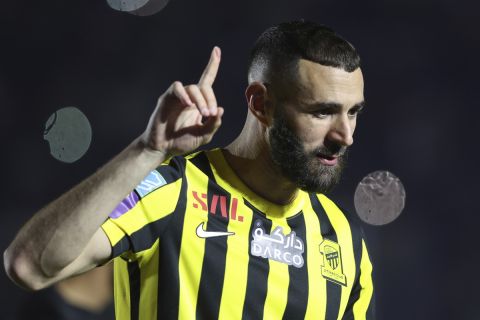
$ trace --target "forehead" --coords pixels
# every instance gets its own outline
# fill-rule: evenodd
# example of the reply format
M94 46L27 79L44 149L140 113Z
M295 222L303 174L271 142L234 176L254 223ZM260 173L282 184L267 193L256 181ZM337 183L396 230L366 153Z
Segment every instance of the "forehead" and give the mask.
M301 100L306 103L325 102L336 102L345 105L353 105L364 100L363 93L364 86L362 73L359 67L352 72L348 72L342 69L323 65L301 58L298 62L297 76L292 84L294 88L292 92L295 96L296 100Z

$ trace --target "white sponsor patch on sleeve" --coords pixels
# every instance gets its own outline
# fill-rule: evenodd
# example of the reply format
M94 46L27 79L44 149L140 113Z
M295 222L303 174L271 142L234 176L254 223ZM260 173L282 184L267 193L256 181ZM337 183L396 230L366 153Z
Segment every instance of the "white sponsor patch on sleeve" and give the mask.
M158 171L154 170L149 173L145 178L135 189L140 196L142 198L153 191L166 184L166 180L163 177Z

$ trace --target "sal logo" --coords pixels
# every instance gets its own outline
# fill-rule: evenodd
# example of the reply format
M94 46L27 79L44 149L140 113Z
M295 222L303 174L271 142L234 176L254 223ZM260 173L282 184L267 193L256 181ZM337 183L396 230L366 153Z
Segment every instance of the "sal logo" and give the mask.
M298 268L302 267L304 263L303 255L304 249L304 242L298 237L294 231L287 235L284 235L282 226L278 226L272 231L270 235L266 234L261 222L256 221L255 224L256 226L253 232L253 239L251 242L251 255L277 261L288 265L292 265Z
M166 180L163 177L158 171L154 170L149 173L147 177L144 178L144 179L135 189L140 196L142 198L153 191L166 184Z
M227 202L227 196L221 195L213 194L212 199L207 207L207 194L203 193L199 194L195 191L191 191L194 199L193 206L195 208L201 208L201 210L209 212L215 216L217 212L217 208L219 208L221 216L226 219L229 218L232 220L236 220L243 223L244 216L237 215L238 199L235 197L231 197L231 207L228 211Z
M324 278L335 283L345 286L347 285L347 281L346 277L343 273L343 267L342 263L341 252L339 244L333 241L326 239L320 244L320 251L323 256L323 264L321 267L321 273Z

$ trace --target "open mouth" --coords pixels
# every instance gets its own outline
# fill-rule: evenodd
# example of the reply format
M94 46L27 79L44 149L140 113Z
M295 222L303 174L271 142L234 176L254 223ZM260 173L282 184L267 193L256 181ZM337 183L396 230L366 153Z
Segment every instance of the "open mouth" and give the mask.
M336 164L338 156L332 156L320 154L317 154L317 156L322 164L328 165L331 166Z
M334 156L326 155L318 153L317 156L318 157L323 158L328 160L332 160L338 158L338 156Z

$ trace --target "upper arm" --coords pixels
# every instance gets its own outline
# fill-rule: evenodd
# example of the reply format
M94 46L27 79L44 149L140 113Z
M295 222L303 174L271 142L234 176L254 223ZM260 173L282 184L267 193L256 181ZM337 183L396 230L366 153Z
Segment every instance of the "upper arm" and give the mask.
M111 249L111 259L120 256L126 259L131 260L135 260L141 257L143 251L151 247L162 235L171 220L178 205L178 199L180 195L182 187L182 171L177 168L172 163L169 165L163 165L151 172L147 176L117 207L110 215L108 219L103 223L102 228L108 239Z
M97 266L102 265L126 251L134 251L136 242L132 238L133 234L137 233L145 226L169 214L173 211L180 189L182 171L173 160L168 164L164 164L149 173L142 181L114 210L92 237L86 247L79 256L59 273L55 281L74 275L85 272Z
M373 269L366 245L364 240L362 238L362 256L360 264L360 276L358 280L360 288L359 296L357 300L353 306L353 313L356 319L374 319L374 305L373 286L372 273Z
M178 197L180 183L179 176L176 170L170 166L163 166L152 172L141 182L139 186L122 201L92 237L85 248L79 256L54 277L49 278L45 286L52 284L66 278L85 272L105 263L127 251L136 251L134 234L139 233L144 226L171 213L174 207L170 204L175 204ZM144 228L148 230L153 228Z
M365 241L361 238L361 256L359 266L358 275L354 284L352 290L348 305L343 320L371 320L375 319L375 301L373 292L374 290L372 276L373 267L370 259Z

